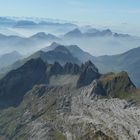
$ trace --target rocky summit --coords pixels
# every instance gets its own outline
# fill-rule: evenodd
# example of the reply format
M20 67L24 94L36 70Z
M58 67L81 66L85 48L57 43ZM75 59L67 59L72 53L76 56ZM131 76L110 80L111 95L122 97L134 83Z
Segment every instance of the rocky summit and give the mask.
M41 58L33 59L28 61L23 65L17 69L11 71L0 80L0 139L3 140L140 140L140 110L137 104L128 97L134 96L136 88L126 72L114 73L101 74L95 65L90 61L88 61L83 64L76 64L68 62L63 65L57 62L51 63L44 62Z
M94 81L90 85L83 87L79 89L71 88L67 85L63 86L53 86L41 85L35 86L25 95L23 100L20 105L16 108L9 108L0 112L0 138L3 140L35 140L33 139L42 140L104 140L139 140L140 136L139 134L140 130L140 109L134 105L126 101L115 98L100 97L94 96L96 91L96 85Z

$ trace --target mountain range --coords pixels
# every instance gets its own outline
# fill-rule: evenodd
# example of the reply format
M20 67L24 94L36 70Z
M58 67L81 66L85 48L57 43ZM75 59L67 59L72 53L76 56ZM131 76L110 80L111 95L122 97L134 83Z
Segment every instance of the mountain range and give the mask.
M0 84L0 140L139 140L140 138L140 80L140 56L140 47L133 48L140 45L140 38L132 35L113 32L112 30L108 29L99 30L90 26L79 26L71 22L66 21L42 18L36 18L0 17ZM68 45L70 44L78 44L76 45ZM10 52L5 54L3 52ZM103 54L110 54L108 55L101 55Z
M62 44L76 44L81 48L89 52L93 55L94 55L98 56L107 54L107 55L111 54L112 55L121 53L133 48L139 46L140 42L140 38L135 36L123 33L119 33L107 28L97 29L91 26L84 26L76 25L75 23L66 21L50 19L43 18L21 17L23 18L11 17L1 17L0 20L0 32L1 34L5 34L7 36L12 36L11 38L7 38L8 40L4 41L0 41L0 46L4 46L5 47L0 47L0 51L4 53L5 52L17 50L21 53L26 53L30 54L55 41L56 41ZM29 38L33 35L40 33L43 35L43 33L49 34L48 36L49 40L45 41L41 38L39 43L37 38L37 40L33 39L33 40ZM13 43L11 40L13 37Z
M20 59L24 58L23 57L21 54L16 51L15 51L8 53L0 56L0 69L9 65L13 65L12 64Z
M69 32L64 35L65 37L72 38L77 37L75 38L82 37L102 37L107 36L107 37L111 36L116 37L132 37L130 35L126 34L113 33L110 29L102 30L102 31L95 29L91 28L83 32L81 32L81 30L77 28Z
M126 72L114 73L101 74L96 66L90 61L79 64L75 60L71 61L65 58L66 64L62 60L63 56L73 57L68 49L70 46L57 45L54 50L43 52L44 56L40 55L34 57L28 57L28 60L18 68L7 73L0 81L0 128L0 139L5 140L12 140L19 139L17 140L35 139L37 138L41 140L45 139L50 140L66 140L70 138L74 140L80 139L83 140L102 140L106 139L115 140L117 137L119 140L130 138L137 138L139 134L139 122L138 115L139 109L132 100L128 102L120 99L125 99L129 100L135 93L136 88ZM58 60L58 62L54 62L54 59ZM112 125L111 129L108 124ZM56 46L56 43L51 45ZM114 123L111 122L115 119ZM120 135L120 130L122 134Z
M0 17L0 33L8 35L13 35L26 36L30 36L39 32L43 32L55 34L63 34L70 30L71 30L78 27L77 25L71 22L69 22L64 20L50 19L46 18L42 18L24 17L20 17L22 18L16 17Z
M0 49L2 53L9 51L13 51L16 50L20 52L21 53L28 54L26 53L30 54L40 49L45 46L49 45L50 43L57 42L61 44L77 44L80 48L89 52L93 55L99 56L102 55L107 54L111 54L112 55L121 53L133 48L139 46L140 42L140 38L126 34L117 33L112 31L109 29L99 30L92 27L83 30L83 29L79 27L70 29L62 27L56 25L58 27L54 27L55 25L53 25L52 28L46 27L37 28L33 29L29 28L30 29L16 28L12 29L8 28L12 34L12 35L5 35L1 33L0 36ZM4 30L7 28L3 28L5 33L8 32ZM14 30L16 32L14 36L13 34ZM55 33L56 29L59 33ZM27 36L26 33L30 33ZM24 33L26 34L21 34Z
M53 42L50 46L46 47L41 50L36 52L28 57L22 60L16 62L14 61L12 65L6 67L1 69L0 74L2 75L13 69L15 69L19 67L29 60L32 59L38 58L40 57L46 64L46 62L53 63L56 61L63 65L64 64L67 62L75 63L77 64L81 64L89 60L91 60L99 69L101 73L106 73L111 71L113 72L117 72L124 71L128 72L128 73L130 77L137 87L140 87L139 76L139 70L140 72L139 65L138 65L140 61L139 56L140 51L139 47L128 51L124 53L116 55L108 56L101 56L97 57L93 56L87 52L86 52L81 49L76 45L63 45Z
M86 29L77 28L68 32L62 36L62 44L74 44L78 45L81 49L85 50L95 56L108 55L112 55L119 54L123 52L125 52L131 49L139 46L140 42L140 38L138 37L127 34L113 32L113 31L109 29L105 29L99 30L91 27Z
M39 32L39 33L33 35L29 37L25 37L13 35L8 36L6 35L0 34L0 46L1 52L6 52L8 50L12 51L16 50L24 54L29 54L27 53L31 54L31 53L36 51L42 47L40 46L47 46L45 45L55 41L59 41L62 39L60 39L54 35L50 34L47 34L43 32Z

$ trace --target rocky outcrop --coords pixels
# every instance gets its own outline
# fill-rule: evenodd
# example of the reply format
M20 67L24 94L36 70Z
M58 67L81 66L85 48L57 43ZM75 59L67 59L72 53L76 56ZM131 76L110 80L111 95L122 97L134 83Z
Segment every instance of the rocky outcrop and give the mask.
M64 73L69 74L79 74L81 71L81 69L79 65L70 63L66 63L64 66Z
M87 86L82 88L82 90L83 88L82 93L86 93L85 96L91 99L99 98L103 97L107 97L106 92L99 81L98 80L94 80L92 83Z
M63 74L63 67L57 62L56 61L53 65L49 65L51 66L47 68L47 75L51 76L54 75Z
M129 97L134 92L136 88L134 84L131 81L127 73L125 72L121 72L117 74L113 73L109 73L104 75L101 75L99 79L95 79L90 85L85 88L86 91L90 90L90 95L88 94L86 95L92 99L95 97L101 97L118 98L124 98L122 99Z
M80 77L77 83L77 87L81 87L89 84L94 80L99 78L100 76L100 75L97 68L95 66L91 61L86 62L84 65L81 66L82 71L80 75Z
M111 73L103 75L102 76L99 80L99 81L101 84L103 88L106 92L106 95L113 97L122 97L122 98L133 92L136 88L135 86L130 79L127 73L125 72L121 72L117 74L113 73Z

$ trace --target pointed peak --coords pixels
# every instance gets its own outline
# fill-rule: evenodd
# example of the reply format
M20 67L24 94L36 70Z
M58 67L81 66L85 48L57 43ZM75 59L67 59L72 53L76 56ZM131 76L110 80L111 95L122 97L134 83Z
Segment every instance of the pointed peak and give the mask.
M56 42L54 42L48 47L53 47L62 46L62 45Z
M80 29L78 28L76 28L72 31L79 32L81 33Z
M56 42L54 42L48 47L51 48L53 49L51 50L58 51L65 51L69 52L69 51L66 46L63 45Z
M79 28L76 28L74 29L68 33L72 33L75 34L73 33L78 34L82 34L82 33Z
M66 54L70 53L68 49L64 46L62 45L57 46L54 50L54 51L66 53Z
M63 70L63 67L56 61L55 60L54 64L51 65L47 70L47 72L49 76L53 75L62 74Z
M71 31L65 34L65 36L72 37L76 37L74 36L78 37L76 36L82 36L83 35L81 31L79 30L81 29L76 28Z
M51 43L49 46L48 46L42 49L43 52L46 52L54 50L54 49L59 46L61 45L56 42Z
M95 68L97 67L91 62L93 61L89 60L87 61L86 61L84 65L87 66L85 67L91 66Z
M39 32L35 34L30 37L31 38L37 37L41 38L46 36L48 35L44 32Z
M85 62L85 64L82 64L82 66L84 69L91 68L96 72L98 73L99 72L97 67L91 62L93 61L87 60L89 61Z

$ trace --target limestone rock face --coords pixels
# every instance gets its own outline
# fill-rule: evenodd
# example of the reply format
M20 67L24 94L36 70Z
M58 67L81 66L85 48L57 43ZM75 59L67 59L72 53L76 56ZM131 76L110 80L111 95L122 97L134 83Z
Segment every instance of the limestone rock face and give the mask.
M73 115L69 117L70 121L74 121L77 125L84 123L83 128L84 126L86 131L82 133L84 136L89 135L89 140L91 136L92 138L92 134L96 135L96 133L100 132L100 131L108 137L108 139L119 140L139 140L140 136L139 134L140 126L139 122L140 116L139 118L140 111L139 107L133 106L125 107L129 104L124 100L117 99L109 99L101 98L103 99L93 98L89 98L91 94L92 90L92 86L91 89L88 86L88 93L86 89L82 91L82 95L79 95L76 99L76 96L73 100L72 107L73 112L75 112L76 117ZM103 139L104 139L103 135L100 135L102 140Z
M32 90L27 93L19 107L15 108L11 108L5 111L0 111L0 137L4 140L13 140L17 139L20 140L27 139L32 140L36 139L45 140L45 139L50 140L110 140L140 140L139 130L140 131L140 107L130 105L127 101L115 98L110 99L106 98L97 98L92 96L94 87L95 84L91 83L92 84L79 89L69 88L69 86L51 86L41 85L35 86Z

